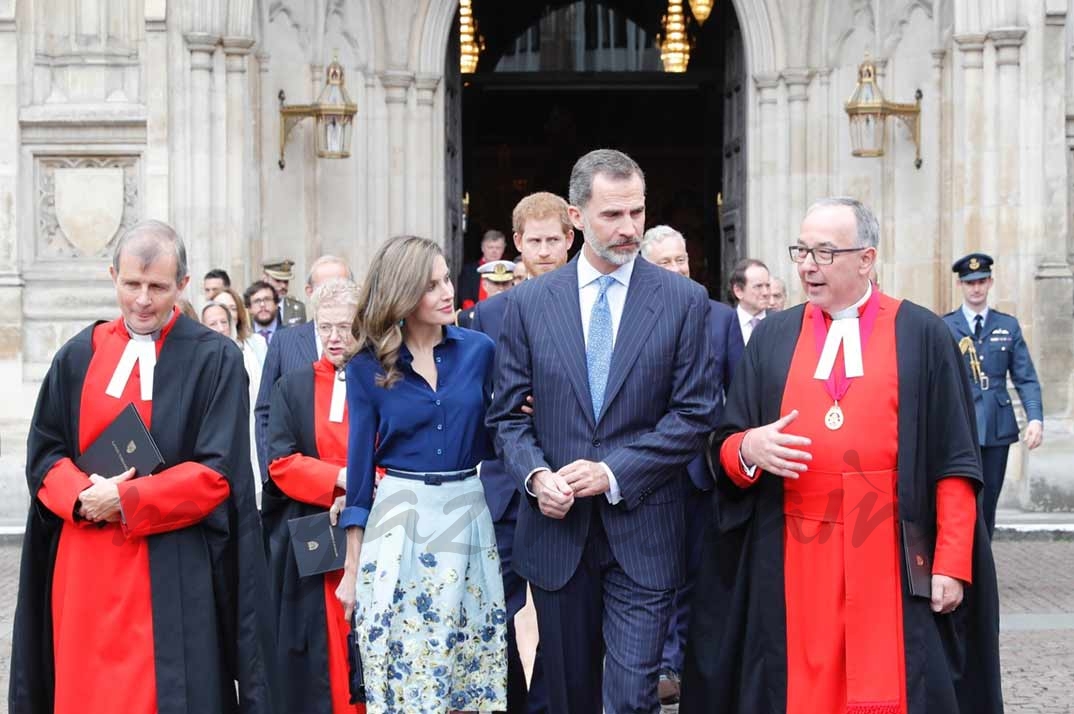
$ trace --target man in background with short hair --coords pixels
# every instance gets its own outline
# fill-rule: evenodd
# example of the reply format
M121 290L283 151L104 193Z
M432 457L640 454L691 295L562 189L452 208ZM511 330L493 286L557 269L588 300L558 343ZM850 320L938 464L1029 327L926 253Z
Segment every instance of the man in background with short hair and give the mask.
M278 307L281 325L287 327L301 324L306 322L306 308L303 302L289 295L289 284L294 278L294 261L286 258L274 258L263 261L263 272L261 280L271 285L277 291ZM310 293L307 285L307 295Z
M777 312L783 310L786 304L786 283L780 278L771 275L770 280L770 286L769 299L767 307L767 312Z
M260 280L251 283L244 293L243 298L251 319L251 327L255 333L263 337L267 344L271 344L273 338L276 332L283 327L277 309L278 297L276 291L269 283Z
M766 317L770 290L770 279L769 272L765 264L758 260L746 258L741 260L734 266L730 280L730 288L736 304L736 311L743 338L743 343L747 345L757 325Z
M506 237L502 231L491 229L484 233L481 243L481 257L478 261L465 264L460 272L457 282L457 298L460 309L468 309L487 297L480 280L478 269L486 263L503 259L506 247Z
M943 317L959 346L971 378L984 481L983 498L984 517L990 537L994 530L996 509L1004 480L1010 444L1019 441L1019 428L1007 386L1008 373L1018 393L1027 417L1024 440L1027 450L1033 450L1041 444L1043 436L1043 415L1041 387L1017 318L988 306L988 296L993 283L991 255L975 252L961 258L952 265L964 297L962 306Z
M203 278L203 297L205 301L210 301L220 292L225 289L231 287L231 281L229 275L225 270L216 268L208 271Z

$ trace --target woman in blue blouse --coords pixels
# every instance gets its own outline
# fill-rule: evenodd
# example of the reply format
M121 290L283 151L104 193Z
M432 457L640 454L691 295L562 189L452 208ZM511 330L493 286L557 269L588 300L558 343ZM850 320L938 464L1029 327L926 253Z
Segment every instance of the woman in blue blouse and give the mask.
M480 460L494 456L484 423L495 346L486 335L454 326L454 292L441 250L433 241L404 235L385 243L374 257L361 293L354 329L360 350L346 369L349 427L346 504L339 521L348 529L345 574L337 593L348 613L353 609L365 680L368 713L502 710L506 708L506 613L493 526L476 468ZM375 464L384 467L386 474L374 491Z

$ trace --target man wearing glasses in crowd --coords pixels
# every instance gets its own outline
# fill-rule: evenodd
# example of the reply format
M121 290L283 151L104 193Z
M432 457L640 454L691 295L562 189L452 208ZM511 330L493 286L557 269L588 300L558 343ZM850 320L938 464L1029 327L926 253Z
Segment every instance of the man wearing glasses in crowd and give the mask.
M281 325L277 309L278 297L276 290L268 282L258 280L252 283L244 293L244 301L249 311L252 323L251 328L270 344L273 337Z

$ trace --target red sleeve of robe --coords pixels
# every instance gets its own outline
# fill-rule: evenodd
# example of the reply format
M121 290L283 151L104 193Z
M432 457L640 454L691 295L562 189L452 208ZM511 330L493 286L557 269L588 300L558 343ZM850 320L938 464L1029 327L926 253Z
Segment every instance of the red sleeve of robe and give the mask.
M46 508L65 521L71 523L87 523L82 519L76 519L74 510L81 493L92 485L87 475L79 469L70 458L61 458L52 468L45 477L37 497Z
M741 465L739 455L742 443L748 430L733 435L727 438L722 445L720 455L721 464L725 472L737 486L744 489L756 483L760 470L754 471L753 478L746 474Z
M149 476L130 480L118 485L124 532L129 537L142 537L182 529L198 523L229 497L230 489L228 481L215 471L197 462L188 461Z
M275 460L269 466L269 476L287 496L297 501L326 508L331 508L335 495L344 493L341 489L337 489L336 484L341 467L306 455L296 453Z
M972 583L972 555L976 516L976 497L974 488L970 480L960 477L950 477L940 480L937 486L937 535L933 573L945 575L968 583Z

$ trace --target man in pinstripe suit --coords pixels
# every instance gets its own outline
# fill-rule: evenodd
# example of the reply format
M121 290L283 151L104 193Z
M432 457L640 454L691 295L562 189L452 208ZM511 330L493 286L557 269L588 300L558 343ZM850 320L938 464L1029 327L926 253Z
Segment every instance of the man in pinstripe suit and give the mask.
M537 614L550 710L560 714L614 714L659 712L656 691L661 654L676 589L684 582L684 507L685 469L714 425L718 381L706 328L710 302L703 288L645 261L636 259L646 217L644 176L636 163L620 151L596 150L580 158L571 173L569 211L573 225L584 233L585 244L579 256L565 267L514 288L509 297L497 358L495 394L488 418L505 465L523 495L515 541L515 570L530 583ZM536 408L531 418L520 411L530 393Z

